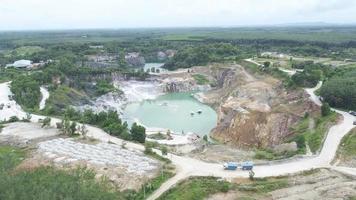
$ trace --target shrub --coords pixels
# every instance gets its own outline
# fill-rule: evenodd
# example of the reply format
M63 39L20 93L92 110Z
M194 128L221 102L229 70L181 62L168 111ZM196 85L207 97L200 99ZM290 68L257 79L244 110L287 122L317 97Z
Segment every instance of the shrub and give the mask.
M9 120L8 121L9 123L16 122L20 121L18 117L16 116L11 116Z
M146 129L142 126L136 124L138 123L134 123L131 128L131 132L132 138L133 140L141 143L145 143L146 135Z
M321 112L322 116L328 116L331 112L331 111L330 107L328 103L323 103L321 107Z
M167 155L168 151L168 148L165 146L161 146L160 151L161 149L162 155Z

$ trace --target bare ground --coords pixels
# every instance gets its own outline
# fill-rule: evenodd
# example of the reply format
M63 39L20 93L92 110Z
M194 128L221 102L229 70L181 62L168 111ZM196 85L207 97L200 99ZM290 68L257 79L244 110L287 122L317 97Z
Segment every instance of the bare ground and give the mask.
M251 200L255 199L262 200L322 200L349 199L352 197L356 197L356 181L355 177L349 177L337 172L325 169L321 169L311 173L312 174L301 174L289 177L288 178L288 187L269 192L264 194L240 191L235 191L224 194L216 194L206 199L211 200L226 200L247 199ZM236 182L241 183L241 180L235 180Z

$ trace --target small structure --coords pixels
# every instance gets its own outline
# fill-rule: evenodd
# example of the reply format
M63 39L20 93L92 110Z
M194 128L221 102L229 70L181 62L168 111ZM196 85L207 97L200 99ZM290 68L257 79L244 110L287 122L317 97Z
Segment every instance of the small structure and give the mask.
M10 64L6 65L6 68L10 67L19 68L32 68L33 64L32 66L32 61L28 60L19 60L17 61L16 61L12 64Z

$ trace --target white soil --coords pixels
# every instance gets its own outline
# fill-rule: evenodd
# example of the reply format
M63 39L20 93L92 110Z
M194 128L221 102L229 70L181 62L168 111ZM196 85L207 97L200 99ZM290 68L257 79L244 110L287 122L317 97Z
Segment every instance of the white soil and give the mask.
M93 145L76 142L71 139L64 139L60 138L57 139L41 142L38 145L38 151L44 154L48 158L53 159L54 162L65 163L70 163L74 162L83 161L96 165L107 165L120 166L126 169L128 173L133 173L139 175L143 175L158 168L159 163L152 159L147 157L141 152L137 151L133 151L125 149L118 145L106 143L100 143Z
M40 110L44 109L46 104L46 100L48 99L50 95L48 91L45 87L40 87L40 91L42 95L42 98L40 102L39 107Z
M15 122L17 123L12 123L8 124L3 128L1 134L0 132L0 136L9 136L18 138L20 140L25 141L42 138L48 137L55 136L59 134L58 129L52 128L41 128L41 124L36 123L35 123Z

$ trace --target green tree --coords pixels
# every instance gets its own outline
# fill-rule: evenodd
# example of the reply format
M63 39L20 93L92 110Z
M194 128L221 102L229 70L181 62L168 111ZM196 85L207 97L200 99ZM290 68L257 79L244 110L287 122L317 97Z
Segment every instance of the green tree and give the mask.
M330 114L331 112L331 110L329 104L325 102L325 103L322 104L321 108L321 112L322 116L326 116Z
M131 132L132 138L133 140L141 143L144 143L146 138L146 129L142 126L136 124L138 123L134 123L131 128Z
M264 65L264 67L268 68L269 67L271 63L269 61L265 61L263 65Z
M72 136L76 134L77 128L77 123L76 122L72 122L70 125L69 130L70 130L69 135Z
M19 76L19 77L12 81L11 84L11 90L14 95L14 100L15 98L16 102L23 106L27 108L33 108L31 109L38 107L41 98L40 87L38 83L34 79L29 76Z

